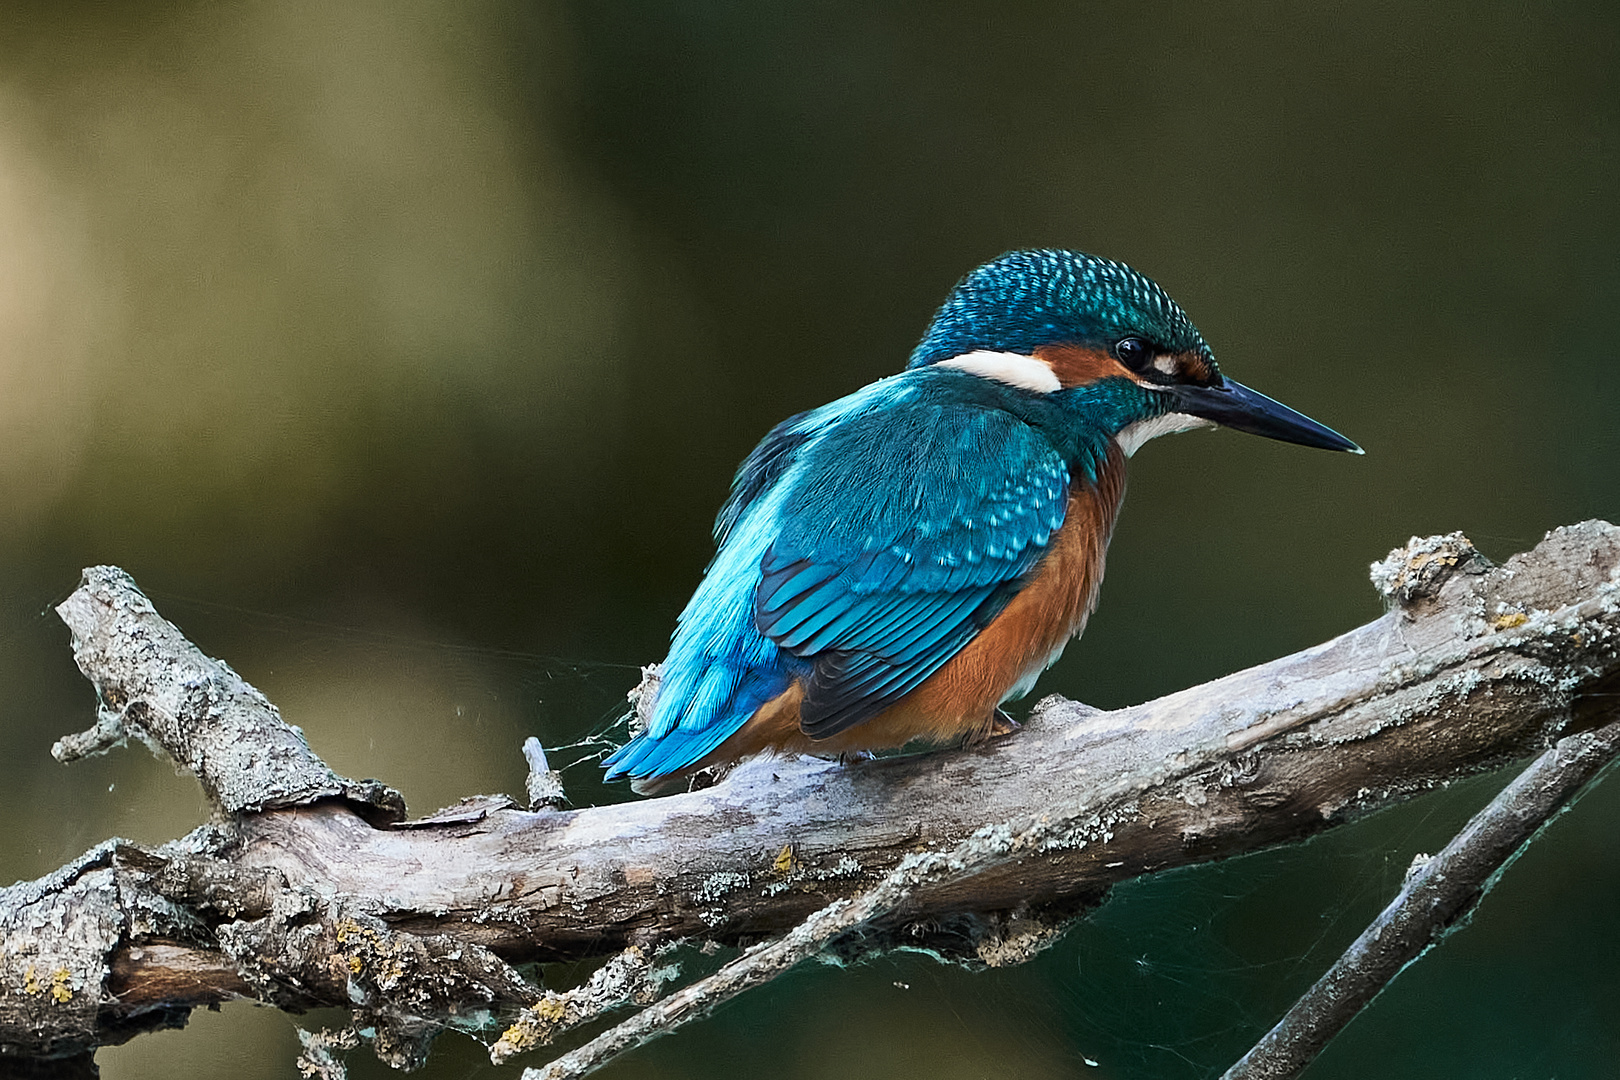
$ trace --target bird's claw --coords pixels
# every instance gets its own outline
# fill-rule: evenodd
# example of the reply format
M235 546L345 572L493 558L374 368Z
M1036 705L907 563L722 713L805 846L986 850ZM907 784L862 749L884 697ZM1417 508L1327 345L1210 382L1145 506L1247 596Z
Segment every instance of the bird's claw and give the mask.
M990 726L987 732L987 739L1011 734L1019 730L1021 725L1005 711L998 708L992 717Z
M989 722L983 729L969 733L963 740L963 747L972 747L986 742L992 739L1006 736L1014 733L1020 729L1021 725L1003 710L998 708L992 715Z

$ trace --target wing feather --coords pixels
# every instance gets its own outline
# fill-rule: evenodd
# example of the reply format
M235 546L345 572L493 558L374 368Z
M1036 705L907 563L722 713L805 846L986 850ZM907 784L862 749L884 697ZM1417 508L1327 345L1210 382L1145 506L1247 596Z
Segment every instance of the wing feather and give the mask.
M781 531L763 557L754 613L758 630L780 647L815 663L801 710L801 727L813 737L826 737L868 719L913 689L963 648L1008 602L1038 563L1066 511L1069 472L1061 456L1040 433L1009 412L949 402L888 410L878 417L853 416L802 448L791 472L786 475Z

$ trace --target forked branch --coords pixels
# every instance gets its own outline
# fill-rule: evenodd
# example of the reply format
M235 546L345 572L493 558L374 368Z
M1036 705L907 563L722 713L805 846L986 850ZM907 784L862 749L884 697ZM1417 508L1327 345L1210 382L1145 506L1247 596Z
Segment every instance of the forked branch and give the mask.
M1291 1080L1413 960L1462 925L1499 876L1545 825L1564 809L1620 755L1620 720L1596 729L1566 736L1511 782L1436 855L1415 859L1399 894L1328 970L1247 1054L1224 1074L1222 1080Z
M0 1052L38 1056L82 1053L230 995L294 1007L350 1007L384 1059L409 1067L443 1026L491 1032L490 1016L525 1015L496 1046L513 1053L632 997L645 1002L660 991L650 958L680 939L747 945L784 935L711 977L742 988L817 951L856 952L909 942L973 964L1016 963L1034 954L1118 880L1293 840L1481 770L1540 753L1561 736L1597 723L1593 704L1620 667L1620 528L1594 521L1554 532L1535 550L1494 568L1458 534L1414 542L1373 569L1389 613L1324 645L1139 706L1104 713L1053 697L1041 702L1018 734L976 748L844 765L819 760L753 761L709 789L650 801L564 812L536 745L530 810L505 797L482 797L410 823L392 791L335 777L257 691L184 640L119 570L95 567L61 611L102 704L94 730L59 745L62 758L104 749L133 733L195 772L220 811L214 824L158 850L112 840L47 878L0 892ZM623 974L569 996L538 991L510 966L524 960L622 953ZM610 1038L631 1045L713 1005L720 984L706 980L668 997ZM353 1038L339 1032L309 1052L320 1069Z

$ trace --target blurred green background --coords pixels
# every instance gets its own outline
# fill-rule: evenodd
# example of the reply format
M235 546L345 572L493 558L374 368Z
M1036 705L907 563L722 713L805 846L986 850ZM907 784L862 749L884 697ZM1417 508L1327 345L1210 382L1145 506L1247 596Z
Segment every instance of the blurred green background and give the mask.
M1162 440L1137 456L1098 617L1041 686L1105 707L1138 701L1315 643L1379 614L1365 566L1411 535L1460 529L1498 559L1534 544L1550 526L1620 514L1620 391L1613 326L1620 302L1620 15L1614 4L981 4L295 0L65 4L13 0L0 13L0 876L34 878L112 833L160 842L206 815L196 784L137 749L64 769L48 758L52 739L90 724L93 703L50 608L94 561L121 564L194 639L261 686L340 772L385 778L421 813L475 791L521 789L523 735L554 745L576 801L626 797L598 786L592 757L642 663L656 659L710 552L709 526L736 463L773 422L896 370L950 284L974 265L1016 245L1070 246L1129 261L1158 279L1192 315L1230 373L1360 440L1367 458L1326 455L1223 432ZM615 1064L603 1077L1206 1077L1229 1065L1390 897L1413 853L1436 849L1503 778L1485 777L1297 848L1134 883L1034 964L974 975L909 956L798 972ZM1309 1077L1611 1077L1620 1058L1620 785L1612 781L1556 824L1489 897L1472 925L1410 970L1330 1048ZM294 1076L291 1021L245 1004L99 1055L108 1078ZM424 1076L503 1076L469 1039L447 1036ZM359 1053L354 1076L387 1074Z

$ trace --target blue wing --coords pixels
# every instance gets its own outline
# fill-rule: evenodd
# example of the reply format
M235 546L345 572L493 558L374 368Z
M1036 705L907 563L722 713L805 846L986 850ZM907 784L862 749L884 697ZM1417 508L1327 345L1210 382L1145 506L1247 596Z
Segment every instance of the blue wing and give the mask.
M1069 468L1040 432L1006 411L916 392L905 376L872 385L849 397L779 425L744 462L715 526L720 549L680 618L648 728L607 760L608 774L653 777L677 771L702 758L742 726L755 711L798 679L807 681L802 727L813 737L834 734L868 718L918 685L964 647L1016 592L1064 520Z
M810 439L818 428L823 427L813 411L798 414L779 424L751 451L734 476L730 493L717 516L713 531L717 546L724 546L731 531L746 510L758 500L761 494L774 485L794 459L796 451Z
M1069 467L1040 433L1008 412L962 402L893 410L845 422L805 448L790 478L780 532L763 559L753 613L760 631L785 651L814 664L801 708L801 728L811 737L827 737L868 719L922 683L965 646L1015 595L1065 518Z
M870 388L777 425L751 453L736 473L730 495L717 516L714 531L719 550L681 615L669 653L660 668L660 685L648 727L606 760L606 780L620 776L655 777L675 772L701 759L742 726L760 706L782 692L805 669L759 633L752 620L753 595L759 579L759 564L774 535L780 502L780 480L802 446L860 402L875 388Z

